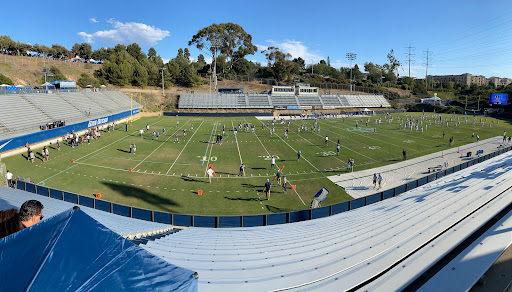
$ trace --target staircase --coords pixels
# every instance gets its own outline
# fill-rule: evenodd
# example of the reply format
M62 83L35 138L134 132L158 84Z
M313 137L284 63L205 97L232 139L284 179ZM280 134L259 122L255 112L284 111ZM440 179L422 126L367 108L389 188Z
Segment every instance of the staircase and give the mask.
M157 239L163 238L164 237L168 235L176 233L180 231L179 229L172 229L166 232L154 235L151 235L139 238L135 238L131 240L131 242L137 245L141 245L141 244L145 245L146 244L150 241L154 241Z

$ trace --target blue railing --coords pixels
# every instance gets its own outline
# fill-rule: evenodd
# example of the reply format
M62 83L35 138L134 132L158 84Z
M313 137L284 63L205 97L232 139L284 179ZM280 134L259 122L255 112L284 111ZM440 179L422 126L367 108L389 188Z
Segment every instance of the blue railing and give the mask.
M288 212L254 215L214 216L182 214L171 213L137 208L71 193L17 180L17 189L60 200L123 216L142 220L187 227L198 227L219 228L264 226L297 222L316 219L330 216L355 209L397 196L405 192L450 174L464 169L511 150L512 145L486 155L475 158L450 168L430 174L411 182L374 194L360 198L314 209L310 209Z

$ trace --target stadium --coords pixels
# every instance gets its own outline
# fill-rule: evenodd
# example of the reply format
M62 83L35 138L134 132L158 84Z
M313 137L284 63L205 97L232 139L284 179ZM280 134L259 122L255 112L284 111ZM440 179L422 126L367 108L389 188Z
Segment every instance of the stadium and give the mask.
M45 206L42 223L2 239L0 245L9 255L3 262L16 266L17 257L38 258L34 278L23 283L6 284L7 290L38 289L53 278L57 281L56 290L72 289L101 290L116 284L120 290L138 286L140 290L219 291L334 291L402 290L443 291L465 290L472 287L509 245L510 212L512 193L510 143L503 135L511 128L508 120L473 115L393 111L384 96L363 94L318 94L318 88L301 85L296 87L272 86L267 94L248 94L235 90L213 94L183 94L179 101L180 112L168 112L155 116L143 116L137 99L113 90L56 91L49 93L25 93L1 95L4 106L0 110L3 177L7 169L16 175L11 187L0 188L1 210L21 206L26 200L37 199ZM87 260L70 250L48 258L51 246L34 252L24 251L16 244L31 234L40 234L33 246L59 245L87 250ZM138 265L148 275L141 281L127 263ZM264 187L267 178L271 183L270 198L265 196ZM93 275L88 272L93 262L99 271L113 270ZM209 182L207 171L210 167L216 171ZM207 110L201 113L186 111L200 108ZM287 177L278 185L277 175ZM118 257L130 258L120 263Z

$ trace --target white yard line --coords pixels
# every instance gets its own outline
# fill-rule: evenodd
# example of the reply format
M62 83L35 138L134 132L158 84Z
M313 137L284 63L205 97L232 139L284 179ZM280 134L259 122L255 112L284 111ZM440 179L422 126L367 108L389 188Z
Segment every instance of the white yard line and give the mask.
M205 169L205 176L207 176L207 171L208 169L211 156L211 153L213 148L213 144L211 144L210 151L211 152L207 155L208 157L207 163ZM214 124L214 129L212 129L216 132L215 130L217 125L217 123ZM208 147L206 151L207 153L208 149ZM209 145L210 147L210 142Z
M235 133L234 137L235 135L235 140L236 142L239 155L241 165L243 163L242 160L240 151L237 139L237 135ZM233 129L234 127L233 120L232 122L231 120L232 124Z
M121 138L115 141L92 152L84 156L74 160L77 161L78 161L98 151L102 150L102 149L111 146L109 145L120 143L120 142L129 138L135 133L138 133L138 131L135 131L133 132L127 136L123 138ZM158 121L151 125L154 125L162 121ZM97 154L99 154L104 152L109 149L107 149L104 151Z
M217 122L216 121L213 125L211 133L207 146L205 153L204 158L206 158L208 152L209 146L210 148L211 139L215 130ZM202 165L204 165L205 160L203 158Z
M269 156L271 156L270 154L264 145L254 131L253 133L256 137ZM302 199L301 197L296 190L295 188L294 190L296 194L304 205L306 205ZM291 186L292 184L290 180L288 180L288 182L289 182Z
M188 144L192 139L193 137L198 131L197 131L201 126L204 122L204 119L199 126L195 132L194 130L194 132L185 145L173 163L169 169L166 173L166 176L169 173L172 168L176 163L177 159L178 160L182 153L185 149Z
M170 139L180 130L178 129L171 135L169 135L169 137L155 149L140 162L137 165L132 168L135 169L141 164L148 158L156 151L162 146ZM180 128L182 128L190 121L188 121Z

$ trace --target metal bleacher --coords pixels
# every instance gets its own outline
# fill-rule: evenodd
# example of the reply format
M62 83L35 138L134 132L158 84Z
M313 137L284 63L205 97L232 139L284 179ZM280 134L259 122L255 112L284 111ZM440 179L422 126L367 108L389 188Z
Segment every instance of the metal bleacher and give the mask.
M353 289L364 291L401 291L466 238L469 234L512 202L512 155L504 154L389 199L347 212L319 219L295 223L261 227L222 229L192 228L149 242L142 247L154 254L176 265L195 270L199 273L199 286L206 291L282 291L342 291ZM465 281L451 278L453 291L466 291Z
M28 132L29 131L39 130L40 125L53 121L52 117L44 113L41 109L37 108L34 104L30 103L20 95L1 95L0 100L2 105L0 108L0 121L5 127L3 133L0 133L0 137L20 131Z
M296 95L278 95L274 94L272 95L271 96L271 101L273 106L298 106L297 100L295 96Z
M3 106L0 109L0 139L35 132L40 130L40 126L55 121L65 121L68 125L129 110L141 106L134 100L133 102L123 93L116 91L80 91L78 92L55 92L50 94L40 93L35 93L4 95L0 95L0 100Z
M169 232L173 227L165 224L145 221L121 216L90 208L83 206L79 206L81 210L113 231L124 237L131 239L139 238ZM43 212L44 220L76 206L75 204L46 197L19 190L4 187L0 187L0 210L4 210L12 208L18 208L27 200L35 199L41 202L44 207Z
M224 108L259 108L264 109L268 108L294 106L311 106L317 108L325 107L334 108L390 107L389 102L381 95L324 95L320 96L316 95L298 95L274 94L270 95L266 94L209 94L185 93L180 96L179 103L179 108L205 108L209 109Z

